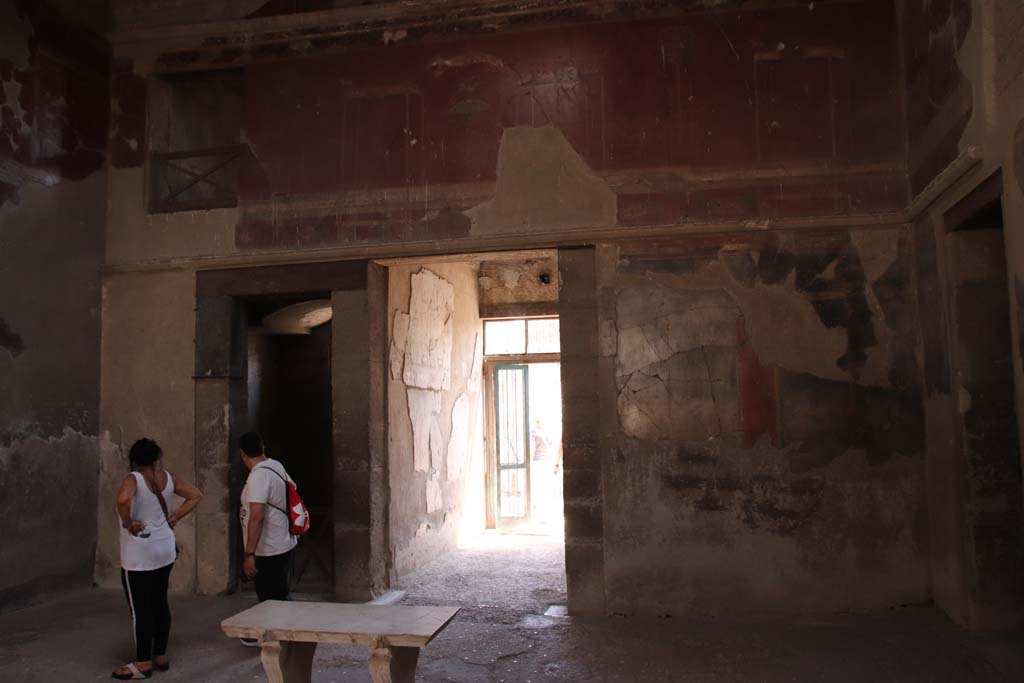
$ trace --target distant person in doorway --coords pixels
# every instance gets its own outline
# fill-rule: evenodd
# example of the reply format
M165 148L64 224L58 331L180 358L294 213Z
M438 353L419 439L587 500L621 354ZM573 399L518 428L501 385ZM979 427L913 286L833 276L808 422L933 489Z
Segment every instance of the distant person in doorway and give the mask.
M202 496L200 491L184 479L174 476L160 466L163 451L154 440L143 438L135 442L129 450L129 459L132 471L122 480L117 497L117 511L121 521L120 543L121 579L132 617L136 653L135 660L113 672L112 677L119 680L128 680L150 678L154 668L166 672L170 667L167 651L171 622L171 615L167 599L169 576L177 555L174 528L179 521L193 511ZM168 512L175 494L185 500L172 514Z
M534 522L544 525L549 524L553 504L552 497L557 491L557 477L561 463L561 438L553 438L540 419L536 418L530 434L532 450L531 477L531 494Z
M533 451L532 460L535 462L546 462L550 461L553 449L552 439L538 417L534 422L534 426L531 432L531 438L533 446Z
M254 581L258 600L289 600L289 572L292 551L297 543L297 538L290 533L290 517L286 511L288 507L287 482L292 481L281 462L265 456L263 439L256 432L248 432L240 437L239 444L242 460L250 471L241 495L240 518L244 542L243 573ZM259 647L256 639L241 639L244 646Z

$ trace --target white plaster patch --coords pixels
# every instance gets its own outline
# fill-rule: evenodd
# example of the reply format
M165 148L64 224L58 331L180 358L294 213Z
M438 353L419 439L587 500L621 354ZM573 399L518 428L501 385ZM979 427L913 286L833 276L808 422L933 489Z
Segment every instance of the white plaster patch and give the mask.
M448 390L451 384L451 365L453 334L454 288L452 284L424 268L411 276L411 288L408 332L402 378L407 386L425 389Z
M391 378L394 380L402 380L404 357L406 349L409 327L410 318L408 314L401 311L396 311L394 316L392 330L392 338L389 355Z
M413 433L413 457L415 470L425 472L429 470L431 459L430 449L431 429L435 424L441 408L441 398L438 392L430 390L425 390L409 387L407 391L408 410Z
M514 269L508 268L500 271L500 278L501 276L503 286L507 289L513 290L518 287L521 277L520 271Z
M439 424L435 416L430 426L429 433L430 466L432 471L436 473L441 470L444 459L444 455L445 447Z
M500 142L496 172L497 178L494 198L466 211L472 222L471 234L490 234L554 228L561 230L572 228L611 226L617 223L617 197L605 181L592 171L558 128L550 124L542 127L524 126L505 128Z
M433 476L427 480L426 487L426 511L428 514L441 509L443 505L443 499L439 479Z
M451 429L447 452L447 480L454 481L461 477L469 448L469 438L470 434L469 421L469 401L465 393L458 396L452 408Z

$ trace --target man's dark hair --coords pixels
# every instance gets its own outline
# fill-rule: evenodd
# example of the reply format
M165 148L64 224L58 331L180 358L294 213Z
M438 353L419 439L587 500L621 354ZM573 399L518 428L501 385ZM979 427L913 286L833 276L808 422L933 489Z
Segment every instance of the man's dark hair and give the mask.
M239 440L239 447L247 456L255 458L264 455L264 446L262 438L255 432L250 431L242 435Z
M129 451L129 461L136 466L144 466L149 465L160 459L162 455L162 450L154 440L146 438L141 438L132 445Z

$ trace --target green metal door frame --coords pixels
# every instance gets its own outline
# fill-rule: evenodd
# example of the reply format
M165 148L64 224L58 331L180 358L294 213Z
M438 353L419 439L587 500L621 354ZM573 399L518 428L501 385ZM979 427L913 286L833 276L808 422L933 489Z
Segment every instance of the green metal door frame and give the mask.
M529 398L529 365L524 363L514 364L494 364L492 375L495 446L493 450L494 464L493 499L495 506L494 516L497 528L501 530L509 530L528 525L530 521L531 508L530 491L530 461ZM502 464L502 431L501 408L502 392L499 377L502 370L507 371L521 371L523 380L521 390L521 410L522 416L520 453L522 462L511 464ZM522 470L523 514L517 517L502 517L501 485L502 472Z

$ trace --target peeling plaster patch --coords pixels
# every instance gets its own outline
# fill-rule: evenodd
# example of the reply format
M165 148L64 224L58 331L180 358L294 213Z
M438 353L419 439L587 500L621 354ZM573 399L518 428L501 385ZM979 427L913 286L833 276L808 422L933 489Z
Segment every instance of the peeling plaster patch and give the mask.
M498 153L496 190L494 198L466 211L472 222L471 234L480 235L556 228L562 230L573 228L611 226L617 223L617 197L602 178L595 175L557 127L550 125L541 127L510 127L503 131Z
M0 317L0 349L4 349L13 358L19 356L25 349L24 343L20 335L11 330L6 321Z
M425 390L409 387L407 393L409 415L413 433L414 468L418 471L428 472L431 459L430 444L431 434L441 409L441 396L437 391Z
M498 57L490 54L479 52L468 52L452 57L443 59L439 58L435 59L431 62L430 67L435 77L443 75L445 71L454 68L460 68L480 64L486 64L498 69L504 69L506 64Z
M408 314L401 311L395 311L392 329L392 338L389 355L391 376L393 380L402 380L404 356L406 350L410 318Z
M444 459L445 446L438 421L436 415L430 425L429 432L430 468L435 473L440 472ZM440 409L440 405L438 405L438 412Z
M398 29L396 30L385 30L382 35L382 40L385 45L398 42L404 39L409 35L406 29Z
M852 372L845 371L838 363L848 352L848 333L846 327L824 325L816 307L797 287L796 255L783 251L762 252L759 260L760 280L753 288L735 279L725 264L718 260L709 261L698 267L688 267L678 272L660 272L656 269L648 271L644 279L635 281L634 287L645 281L658 283L671 289L708 290L725 289L742 311L750 343L763 364L840 381L855 381L860 384L875 386L890 386L889 367L892 352L883 348L870 353L863 366ZM888 344L890 338L888 334L877 340L879 345ZM623 262L629 268L629 258Z
M447 452L447 480L452 481L458 480L461 476L469 448L470 429L469 420L469 404L467 396L464 392L458 396L452 408L451 429Z
M453 332L454 286L425 268L411 276L411 286L409 324L402 379L407 386L425 389L448 390L451 385L451 363Z
M475 337L474 346L472 367L467 382L467 390L477 395L480 390L480 384L482 377L482 350L481 346L482 336L480 332L477 332Z
M503 286L507 289L514 290L519 284L522 275L520 271L511 269L505 269L499 272Z
M883 307L876 292L875 285L884 278L899 257L899 236L897 231L851 231L851 239L858 253L865 276L864 293L871 313L873 329L876 344L867 349L866 372L876 375L884 372L888 378L888 370L893 366L896 341Z
M429 514L441 509L443 506L443 499L439 479L433 475L427 480L426 487L426 512Z

